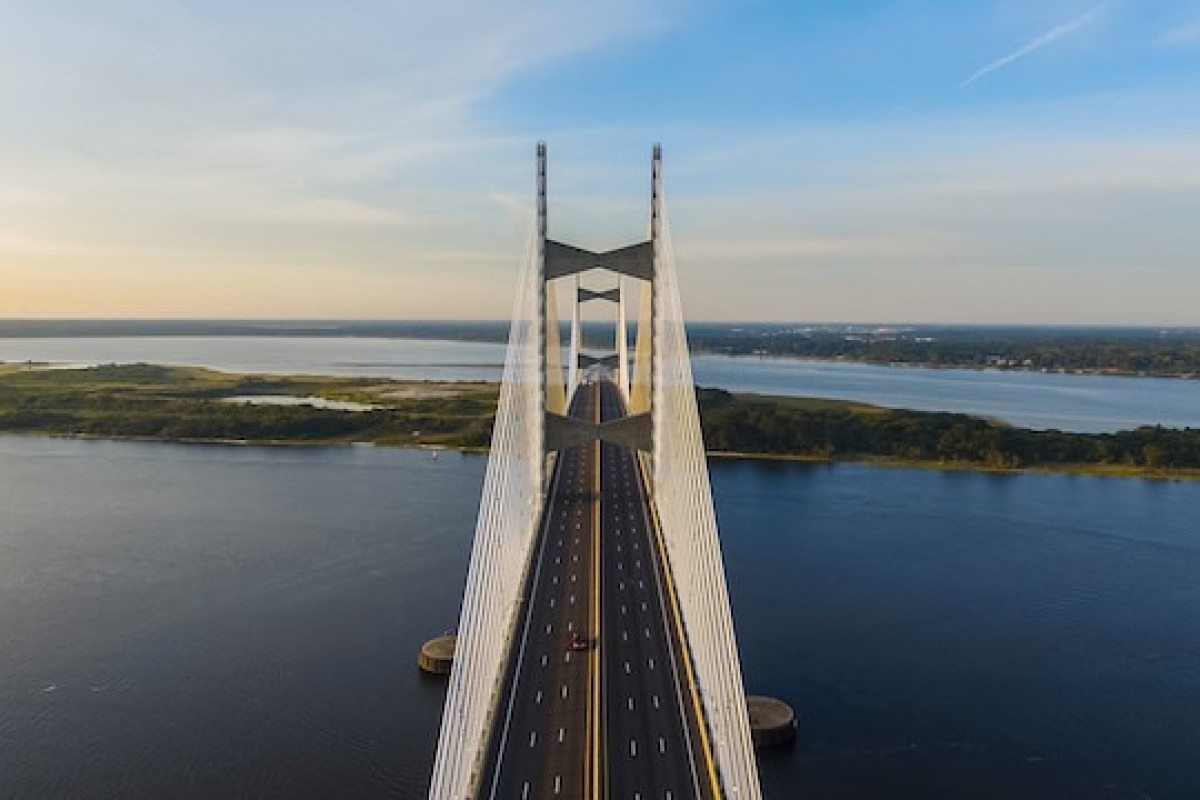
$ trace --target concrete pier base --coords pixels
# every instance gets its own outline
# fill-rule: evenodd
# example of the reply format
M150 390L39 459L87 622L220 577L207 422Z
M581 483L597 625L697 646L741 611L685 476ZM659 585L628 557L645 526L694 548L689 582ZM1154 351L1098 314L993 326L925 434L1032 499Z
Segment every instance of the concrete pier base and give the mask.
M748 695L746 698L753 744L757 749L785 745L795 740L797 726L796 714L788 704L779 699L765 696Z
M428 641L422 645L418 658L418 665L420 669L428 673L440 675L450 674L456 646L456 636L452 634L447 634Z

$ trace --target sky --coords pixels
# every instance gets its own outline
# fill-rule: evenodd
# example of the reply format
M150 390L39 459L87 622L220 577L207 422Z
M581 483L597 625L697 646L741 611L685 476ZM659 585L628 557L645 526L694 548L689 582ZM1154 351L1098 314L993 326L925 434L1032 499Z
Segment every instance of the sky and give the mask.
M686 315L692 320L1177 325L1200 325L1200 3L1177 0L846 0L828 4L779 0L422 0L56 0L9 0L0 29L0 317L498 319L508 316L533 210L535 142L548 145L550 236L593 249L619 247L647 235L650 148L663 144L665 194Z

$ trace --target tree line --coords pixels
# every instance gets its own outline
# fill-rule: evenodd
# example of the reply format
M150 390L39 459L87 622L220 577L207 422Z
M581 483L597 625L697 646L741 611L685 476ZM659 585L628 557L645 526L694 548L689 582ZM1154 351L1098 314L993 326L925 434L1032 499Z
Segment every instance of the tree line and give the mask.
M1164 331L1100 329L1092 330L1003 328L999 329L917 329L901 331L802 330L769 326L744 326L739 328L711 325L693 325L689 333L693 351L742 356L755 355L849 360L880 364L904 364L940 367L1015 369L1037 371L1077 371L1168 376L1200 376L1200 333L1194 330Z
M1138 470L1200 469L1200 429L1170 429L1152 425L1114 433L1092 434L1018 428L963 414L924 412L835 403L818 403L733 394L717 389L697 389L705 443L710 451L830 458L878 458L914 462L933 462L994 468L1063 467L1074 465L1107 465Z

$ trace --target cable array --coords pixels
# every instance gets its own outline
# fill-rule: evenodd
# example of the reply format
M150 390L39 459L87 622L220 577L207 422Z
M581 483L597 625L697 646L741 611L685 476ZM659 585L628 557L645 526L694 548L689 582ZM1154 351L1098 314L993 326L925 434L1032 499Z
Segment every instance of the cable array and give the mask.
M655 189L659 206L655 242L655 335L653 349L652 409L654 429L653 494L687 636L701 700L725 797L744 799L761 797L708 473L679 294L675 260L660 185Z
M502 678L543 500L543 373L540 350L543 345L542 312L540 307L541 247L535 224L520 274L490 451L458 629L457 647L448 687L429 798L470 798L481 769Z

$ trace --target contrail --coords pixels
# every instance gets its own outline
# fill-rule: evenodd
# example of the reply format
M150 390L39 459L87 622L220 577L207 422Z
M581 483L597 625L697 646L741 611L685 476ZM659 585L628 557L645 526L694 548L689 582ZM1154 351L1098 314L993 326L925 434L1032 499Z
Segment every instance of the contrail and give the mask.
M968 86L989 73L1008 65L1081 29L1095 21L1103 12L1109 4L1105 3L1098 6L1070 21L1060 25L1039 36L1012 52L984 66L959 84L959 89Z

